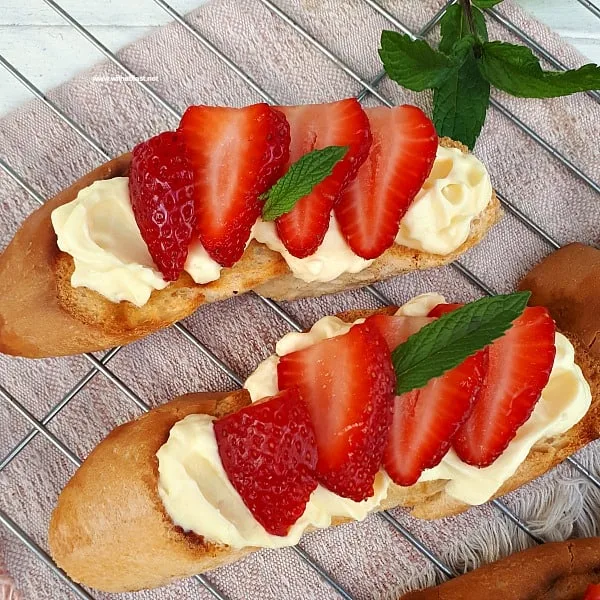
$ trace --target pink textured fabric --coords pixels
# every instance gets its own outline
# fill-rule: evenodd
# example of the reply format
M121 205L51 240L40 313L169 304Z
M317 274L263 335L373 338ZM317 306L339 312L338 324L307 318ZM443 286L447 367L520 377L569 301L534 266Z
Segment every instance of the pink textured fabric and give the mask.
M19 600L20 596L15 586L14 582L10 576L6 571L3 565L0 564L0 600Z
M258 1L216 0L192 13L188 20L278 101L287 104L328 101L358 94L362 87ZM562 243L574 240L597 243L600 226L599 196L497 110L492 108L476 152L488 165L495 187ZM436 569L380 516L372 515L366 521L306 535L301 546L356 599L395 599L403 591L438 580ZM158 78L148 84L180 111L192 103L244 105L263 99L179 25L171 24L121 51L118 56L137 74ZM48 96L113 156L128 149L138 141L177 124L177 119L149 97L135 82L113 80L122 73L105 62L51 92ZM36 100L0 121L0 154L41 196L50 197L103 160L96 151ZM122 349L107 366L152 407L186 391L232 389L236 385L173 328ZM49 441L39 434L0 474L0 510L11 517L42 549L47 549L47 524L58 493L75 468ZM394 27L363 0L276 0L280 7L366 80L382 69L377 54L380 31ZM289 327L251 294L205 308L186 320L186 326L243 378L273 350L276 341ZM489 504L452 519L419 523L400 510L392 512L400 522L443 560L460 571L533 543ZM552 539L597 533L598 491L567 464L506 498L506 502L540 534ZM293 550L263 551L206 575L231 600L332 599L339 596ZM600 106L585 94L551 101L514 99L495 92L494 96L596 181L600 180ZM48 426L50 430L82 459L116 425L141 413L132 401L103 375L95 375ZM465 255L461 262L497 292L512 290L523 273L552 248L509 213L482 244ZM41 420L91 367L84 357L36 361L0 357L0 385ZM76 595L6 528L0 526L0 555L27 600L74 599ZM452 267L391 280L377 287L397 304L421 292L438 290L457 302L479 297L482 292ZM284 308L307 327L321 316L349 308L377 306L369 292L360 290L330 297L287 303ZM0 248L4 247L36 203L4 173L0 173ZM584 59L551 32L506 1L499 9L567 65L580 65ZM420 29L442 5L441 0L387 0L381 3L414 32ZM0 396L0 460L29 432L29 424ZM196 580L186 580L160 590L121 597L140 600L212 597ZM413 102L430 110L430 95L408 93L386 79L376 89L392 103ZM581 461L593 472L600 473L595 444L578 454ZM490 37L511 39L507 32L490 20ZM93 598L106 599L112 596L91 591Z

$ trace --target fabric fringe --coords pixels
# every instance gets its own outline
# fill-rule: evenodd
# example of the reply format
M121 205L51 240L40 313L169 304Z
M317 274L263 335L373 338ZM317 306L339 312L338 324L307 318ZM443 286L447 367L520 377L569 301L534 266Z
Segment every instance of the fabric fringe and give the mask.
M9 575L4 569L2 565L0 565L0 600L21 600L21 597L16 588L12 579Z
M553 479L544 477L501 500L526 523L531 532L548 542L581 537L591 537L600 535L600 488L596 486L573 466L565 463L558 468ZM497 517L476 529L465 530L464 541L459 539L446 548L431 548L444 564L452 566L457 574L466 573L482 565L535 545L535 540L498 512ZM404 576L399 587L380 596L378 600L398 600L398 594L439 584L445 579L428 559L426 564L413 564L409 570L404 568ZM576 457L591 473L600 473L600 454L589 448ZM468 515L455 518L470 521Z

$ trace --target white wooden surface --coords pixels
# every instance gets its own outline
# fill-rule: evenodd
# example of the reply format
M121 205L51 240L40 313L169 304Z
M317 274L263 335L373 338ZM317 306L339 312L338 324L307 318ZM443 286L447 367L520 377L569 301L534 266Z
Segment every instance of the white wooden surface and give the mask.
M42 90L50 89L82 70L102 60L102 55L55 12L40 0L0 0L0 54ZM59 0L59 4L107 46L114 51L171 20L166 12L150 0ZM575 0L515 0L522 6L544 22L556 30L593 62L600 63L600 21ZM30 93L7 72L0 67L0 116L31 98ZM182 14L200 5L203 0L171 0L170 4Z

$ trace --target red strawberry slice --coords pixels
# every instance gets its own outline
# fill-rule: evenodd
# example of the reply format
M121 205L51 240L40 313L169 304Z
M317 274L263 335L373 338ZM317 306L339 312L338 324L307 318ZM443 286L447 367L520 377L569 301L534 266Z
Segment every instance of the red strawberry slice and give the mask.
M276 108L284 113L290 125L291 142L289 162L288 166L310 151L334 145L349 147L345 157L336 164L330 176L314 187L311 193L298 201L293 210L277 219L276 224L278 234L284 245L292 255L302 258L313 254L322 242L329 225L331 211L342 190L355 176L361 164L366 160L371 143L371 137L368 119L364 111L356 99L352 98L328 104L281 107Z
M412 335L418 331L424 326L433 321L434 319L427 317L415 317L375 314L367 319L368 323L376 327L384 338L390 350L391 351L404 342Z
M600 584L589 584L586 590L585 595L583 600L600 600Z
M436 466L449 450L454 435L472 411L484 379L487 360L487 352L479 352L443 375L429 381L425 387L395 397L393 421L384 457L384 468L395 483L402 486L415 484L424 470Z
M428 314L429 317L439 317L447 313L452 312L458 308L460 308L465 305L459 303L442 303L434 307Z
M543 307L530 307L516 320L506 334L488 347L489 363L482 391L468 420L462 425L453 441L453 446L461 460L471 465L485 467L493 463L507 447L519 428L530 416L548 381L555 357L555 325L547 310Z
M394 404L393 420L384 456L384 467L394 482L403 486L413 485L424 470L437 465L450 448L452 437L470 413L483 381L487 359L486 352L480 352L440 377L433 379L425 387L395 397ZM406 341L408 337L433 320L433 318L378 315L367 318L367 323L374 325L382 332L391 350Z
M164 132L134 147L132 155L129 177L129 190L131 203L136 222L153 260L166 281L175 281L183 270L196 224L196 214L194 208L193 183L193 171L181 135L176 132Z
M283 356L278 363L278 379L280 390L297 385L307 403L315 431L319 457L316 471L319 481L338 495L360 501L374 494L373 483L380 466L391 421L393 393L395 378L389 350L377 328L366 324L355 325L344 335L324 340L302 350Z
M284 536L303 513L310 496L317 486L315 471L317 460L317 450L314 431L307 408L296 387L284 391L275 396L233 413L214 422L214 430L222 464L231 482L255 518L270 534Z
M393 108L379 107L366 109L370 124L373 141L369 157L361 167L355 179L344 191L335 207L335 214L345 239L356 254L366 259L376 258L392 245L399 229L399 223L430 173L437 152L438 140L433 124L423 112L415 106L405 105Z
M197 228L199 239L209 255L223 266L229 267L242 257L252 227L260 214L263 202L258 197L273 185L282 174L289 155L289 127L284 116L263 103L241 108L194 106L188 108L182 118L179 129L184 138L194 170L196 212L198 217Z

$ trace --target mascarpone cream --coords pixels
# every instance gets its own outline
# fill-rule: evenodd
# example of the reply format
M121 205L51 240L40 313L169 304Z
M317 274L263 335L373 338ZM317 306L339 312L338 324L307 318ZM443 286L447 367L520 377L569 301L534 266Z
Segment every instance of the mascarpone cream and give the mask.
M112 302L129 301L138 306L143 306L148 300L153 290L165 288L168 284L156 267L138 228L130 203L127 177L116 177L110 179L97 181L80 191L75 200L54 210L51 217L59 248L73 257L75 266L71 281L72 287L86 287L96 291ZM199 241L191 244L184 269L196 283L201 284L216 280L220 277L221 266L209 256Z
M386 498L391 481L383 469L377 476L372 497L361 502L342 498L320 485L311 496L304 513L285 536L270 536L254 518L229 480L222 466L212 424L213 418L206 415L190 415L174 425L167 441L157 453L159 468L159 494L167 512L175 523L187 531L193 531L209 540L239 548L246 546L279 547L296 544L307 527L328 527L334 517L346 517L362 520ZM423 473L419 481L438 479L447 480L446 491L450 495L471 505L486 502L516 470L535 444L568 430L586 414L591 401L590 389L574 359L574 349L566 337L556 334L557 353L550 379L531 417L521 428L506 450L494 464L483 470L463 464L451 450L438 466ZM305 348L321 340L346 333L352 325L330 316L321 319L306 333L289 333L278 342L275 355L263 361L245 383L253 401L277 394L277 364L280 356ZM440 294L423 294L406 303L396 314L407 316L426 316L432 308L445 300Z
M112 302L128 301L142 307L148 300L153 290L165 288L167 284L155 266L137 226L129 198L127 177L116 177L111 179L96 181L79 192L75 200L53 210L51 217L59 249L73 256L75 268L71 280L72 287L86 287L96 291Z
M327 282L335 279L344 273L357 273L368 267L374 261L364 259L353 252L343 236L336 219L332 212L329 226L322 243L313 254L305 258L297 258L290 254L277 234L275 223L258 220L254 227L253 234L254 238L272 250L280 253L293 273L295 277L307 282Z
M474 155L463 153L458 149L439 146L432 171L401 221L399 231L395 240L397 244L439 255L447 255L459 248L469 236L472 221L486 208L492 198L492 188L489 175L483 164Z
M382 472L377 475L374 486L374 495L360 503L338 496L320 485L314 490L301 517L290 529L286 536L277 536L270 534L257 522L230 481L223 467L219 454L213 427L213 417L201 414L187 416L172 427L167 441L157 452L159 475L158 490L164 506L174 523L187 531L192 531L211 541L229 545L235 548L254 546L274 548L295 545L307 528L322 528L330 526L334 517L345 517L361 521L386 497L390 479Z
M80 191L75 200L52 211L52 222L57 235L59 248L74 257L75 267L71 282L74 287L87 287L98 292L114 303L127 300L139 306L145 305L154 289L163 289L167 285L151 259L134 218L129 199L127 178L119 177L96 182ZM490 201L492 190L489 177L483 164L473 156L454 149L439 147L432 172L401 222L395 243L437 254L450 254L468 238L471 223ZM307 282L328 282L345 273L357 273L367 268L373 261L356 256L346 242L332 213L328 230L322 243L313 255L300 259L291 255L278 237L274 223L258 220L253 229L252 237L282 255L295 277ZM184 269L196 283L202 284L219 279L222 267L208 255L202 244L197 241L191 245Z

